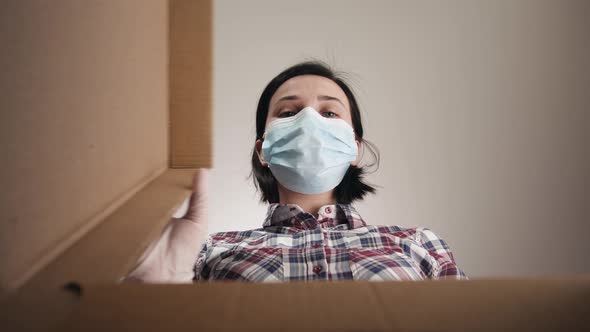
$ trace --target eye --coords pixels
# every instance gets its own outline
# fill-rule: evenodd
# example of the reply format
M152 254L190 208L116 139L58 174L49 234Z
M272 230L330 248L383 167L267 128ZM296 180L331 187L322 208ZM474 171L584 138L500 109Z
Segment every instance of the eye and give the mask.
M298 113L294 111L285 111L281 113L277 116L280 118L284 118L293 116Z
M327 112L322 112L322 115L325 117L330 118L334 118L339 116L335 113L330 111L325 111Z

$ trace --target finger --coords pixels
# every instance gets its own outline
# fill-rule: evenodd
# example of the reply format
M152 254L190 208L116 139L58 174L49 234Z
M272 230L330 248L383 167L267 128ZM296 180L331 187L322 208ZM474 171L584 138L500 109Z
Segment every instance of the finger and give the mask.
M200 220L204 220L208 203L208 169L197 169L193 178L192 189L192 193L189 202L188 210L184 218L196 222Z

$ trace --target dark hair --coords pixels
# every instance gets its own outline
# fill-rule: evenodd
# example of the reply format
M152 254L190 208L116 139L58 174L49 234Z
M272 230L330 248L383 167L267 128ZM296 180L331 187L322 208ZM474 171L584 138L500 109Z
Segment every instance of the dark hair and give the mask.
M352 91L340 75L323 62L317 61L307 61L292 66L284 70L270 81L263 91L258 103L256 115L256 140L261 139L264 133L271 99L274 94L283 83L294 77L304 75L315 75L324 77L333 81L343 90L349 101L352 122L357 141L361 141L363 148L367 145L377 162L365 167L369 167L379 163L379 152L373 144L363 139L363 131L360 111L355 97ZM350 166L342 180L333 193L336 203L345 204L351 203L356 200L360 200L368 193L375 193L376 189L371 185L366 184L362 180L366 171L364 167ZM268 167L261 166L255 146L251 157L252 169L250 176L254 175L253 180L255 187L261 193L260 202L279 203L279 195L277 181Z

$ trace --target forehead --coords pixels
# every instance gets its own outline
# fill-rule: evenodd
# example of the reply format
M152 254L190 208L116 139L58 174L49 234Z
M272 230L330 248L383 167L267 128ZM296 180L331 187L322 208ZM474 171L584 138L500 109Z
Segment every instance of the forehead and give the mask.
M289 95L296 95L304 99L313 98L319 95L327 95L335 97L339 99L348 106L348 100L343 90L332 80L321 76L313 75L302 75L291 78L283 83L277 90L272 97L270 102L271 106L282 97Z

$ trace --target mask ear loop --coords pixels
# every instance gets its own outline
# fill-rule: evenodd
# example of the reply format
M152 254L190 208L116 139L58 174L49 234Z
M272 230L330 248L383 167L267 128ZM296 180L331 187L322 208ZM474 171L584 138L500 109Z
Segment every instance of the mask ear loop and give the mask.
M259 151L256 151L259 157L260 161L266 163L266 166L262 166L268 168L269 168L269 163L265 160L263 156L262 151L258 152ZM264 141L266 135L266 132L262 135L261 142L265 142Z
M362 166L360 166L364 156L365 150L364 146L365 146L364 142L363 142L362 138L359 140L358 140L360 143L360 148L362 152L361 151L361 156L358 163L356 167L360 168ZM355 136L356 138L356 133Z

